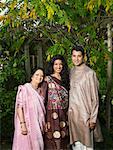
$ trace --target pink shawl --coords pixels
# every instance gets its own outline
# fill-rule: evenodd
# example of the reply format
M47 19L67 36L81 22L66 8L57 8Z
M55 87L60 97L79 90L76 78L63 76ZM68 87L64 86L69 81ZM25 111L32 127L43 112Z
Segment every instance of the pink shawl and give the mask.
M13 142L13 146L12 150L42 150L44 149L43 136L42 134L44 125L45 125L45 112L44 101L43 97L42 97L31 87L30 83L26 83L25 85L20 85L18 89L16 100L15 109L15 129ZM27 127L28 133L27 135L22 135L21 133L20 122L16 112L17 107L23 107L24 115Z

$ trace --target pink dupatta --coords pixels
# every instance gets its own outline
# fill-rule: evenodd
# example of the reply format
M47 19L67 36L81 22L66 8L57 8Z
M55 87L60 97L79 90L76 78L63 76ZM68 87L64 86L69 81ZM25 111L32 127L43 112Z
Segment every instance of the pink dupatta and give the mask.
M15 111L15 130L14 135L13 146L12 150L42 150L44 149L43 136L42 134L44 125L45 125L45 111L44 102L44 98L39 95L37 91L36 91L31 87L30 83L27 83L24 85L19 86L16 98ZM28 131L28 134L26 135L22 135L21 132L20 124L19 119L16 112L17 107L23 107L24 115Z

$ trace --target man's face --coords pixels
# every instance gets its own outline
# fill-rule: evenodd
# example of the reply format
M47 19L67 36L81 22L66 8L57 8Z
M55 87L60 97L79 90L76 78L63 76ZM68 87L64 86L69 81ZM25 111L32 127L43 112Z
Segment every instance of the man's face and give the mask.
M83 56L81 51L79 51L73 50L72 55L72 61L75 66L80 66L83 62L84 57Z

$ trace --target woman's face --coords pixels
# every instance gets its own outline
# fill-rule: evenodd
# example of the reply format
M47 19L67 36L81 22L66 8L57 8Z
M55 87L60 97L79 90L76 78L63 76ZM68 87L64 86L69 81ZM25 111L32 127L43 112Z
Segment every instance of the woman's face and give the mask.
M42 70L40 69L38 69L33 75L31 79L32 79L33 82L38 84L42 82L44 77L44 74Z
M54 73L61 73L62 69L63 69L63 65L61 60L59 59L58 59L54 61L53 67Z

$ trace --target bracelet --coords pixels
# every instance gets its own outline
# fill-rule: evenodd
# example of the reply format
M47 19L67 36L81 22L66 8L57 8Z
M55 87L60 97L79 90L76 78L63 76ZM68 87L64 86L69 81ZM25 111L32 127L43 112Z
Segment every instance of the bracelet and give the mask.
M26 123L25 120L24 122L20 122L20 124L22 124Z

